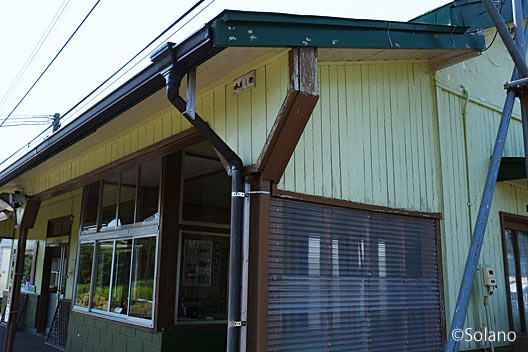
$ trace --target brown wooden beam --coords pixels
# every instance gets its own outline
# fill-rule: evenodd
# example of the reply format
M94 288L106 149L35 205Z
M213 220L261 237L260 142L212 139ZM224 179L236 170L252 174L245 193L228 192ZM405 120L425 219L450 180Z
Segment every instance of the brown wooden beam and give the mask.
M30 229L34 227L40 206L40 202L39 200L35 200L31 197L26 203L21 221L20 222L19 228L24 229Z
M19 229L19 234L15 264L15 271L13 275L13 279L10 291L9 299L5 309L9 309L9 314L7 314L8 322L5 334L5 337L3 349L4 352L12 352L13 350L16 329L18 312L20 299L21 282L24 269L24 263L28 229L24 228Z
M249 217L250 221L249 246L248 290L247 325L247 351L255 352L253 351L263 352L268 350L268 299L269 253L269 208L270 194L260 193L255 193L250 195L250 212ZM270 181L262 180L259 174L248 176L247 182L250 184L252 191L271 191L271 186Z
M40 201L31 199L26 202L20 225L16 226L19 228L19 236L17 246L17 250L14 267L15 269L13 276L8 302L5 308L9 307L8 322L6 330L3 351L8 352L12 352L14 343L17 320L19 314L18 310L20 307L20 298L21 282L24 270L25 255L28 232L28 229L33 228L37 217L40 206Z
M281 178L319 98L319 91L317 75L317 48L294 48L289 53L290 80L288 92L256 164L256 170L261 173L263 179L278 183Z
M161 208L160 227L158 249L158 261L157 265L158 271L156 278L156 291L154 318L154 327L155 331L159 331L169 329L174 325L174 321L176 305L176 286L178 251L179 222L182 169L183 154L181 151L167 156L163 159L163 167L161 189Z

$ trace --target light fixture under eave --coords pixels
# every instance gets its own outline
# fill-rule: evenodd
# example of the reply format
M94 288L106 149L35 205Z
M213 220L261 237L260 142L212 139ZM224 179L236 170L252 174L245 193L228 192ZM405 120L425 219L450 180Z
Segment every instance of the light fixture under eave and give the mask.
M5 210L12 212L13 210L13 208L9 205L10 204L4 201L5 200L0 199L0 212L3 212ZM1 213L0 215L1 217ZM2 218L1 220L3 220Z

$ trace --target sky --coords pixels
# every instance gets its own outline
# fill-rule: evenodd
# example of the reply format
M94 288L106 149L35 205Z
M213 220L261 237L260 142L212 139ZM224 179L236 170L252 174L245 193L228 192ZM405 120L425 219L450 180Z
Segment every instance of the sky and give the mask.
M193 5L198 0L159 0L155 1L129 0L97 0L74 1L69 0L3 0L0 4L0 122L11 112L92 8L97 3L93 11L46 72L12 114L11 123L29 115L47 116L57 113L64 117L61 123L65 125L150 63L149 55L157 46L167 41L180 42L225 9L264 11L355 18L405 21L451 1L439 0L378 0L360 1L327 0L323 1L305 0L269 0L265 1L207 0L152 46L143 53L77 109L64 116L67 111L116 71ZM0 127L0 170L4 169L18 158L27 153L51 134L51 128L32 144L27 143L49 125ZM23 75L19 74L24 67Z

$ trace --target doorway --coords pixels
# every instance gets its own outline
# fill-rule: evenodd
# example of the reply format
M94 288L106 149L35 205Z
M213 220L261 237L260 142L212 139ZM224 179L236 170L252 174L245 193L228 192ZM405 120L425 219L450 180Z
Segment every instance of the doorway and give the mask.
M64 298L66 283L69 244L50 244L46 246L44 261L40 300L39 306L39 310L37 318L37 332L48 334L51 327L56 310L60 300Z

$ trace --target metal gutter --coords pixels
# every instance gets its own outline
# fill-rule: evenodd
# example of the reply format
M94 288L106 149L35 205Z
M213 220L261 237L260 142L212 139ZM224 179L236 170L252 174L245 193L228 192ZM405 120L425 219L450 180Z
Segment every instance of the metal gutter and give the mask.
M310 46L322 48L383 48L432 49L479 50L485 47L484 36L480 33L467 33L464 27L369 20L365 20L269 13L262 13L226 10L213 19L200 30L184 41L172 48L179 66L188 69L197 66L227 47L289 47ZM151 64L146 68L100 101L69 124L59 130L43 142L0 172L0 186L4 185L23 173L37 166L83 138L94 132L100 127L160 89L165 85L165 80L159 75L155 66Z
M251 13L239 11L226 11L211 24L215 34L214 39L214 46L288 47L307 46L322 48L410 49L444 49L467 50L480 50L485 48L485 40L483 33L468 33L466 28L462 26L451 26L387 21L350 19L310 16L295 16L283 14L267 13Z
M488 14L481 0L456 0L454 1L417 17L409 21L411 23L419 23L437 25L439 24L444 25L449 24L459 26L465 26L470 31L476 31L495 27ZM504 1L500 7L502 17L506 23L513 23L513 10L511 1ZM528 0L523 0L522 3L523 18L528 17Z
M0 186L4 185L12 179L33 168L85 137L94 132L103 125L140 102L165 86L165 81L153 63L140 72L89 109L73 121L52 135L32 150L0 172ZM174 48L177 60L182 67L193 67L204 61L224 48L213 48L209 28L205 27Z

